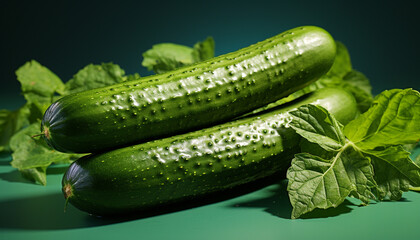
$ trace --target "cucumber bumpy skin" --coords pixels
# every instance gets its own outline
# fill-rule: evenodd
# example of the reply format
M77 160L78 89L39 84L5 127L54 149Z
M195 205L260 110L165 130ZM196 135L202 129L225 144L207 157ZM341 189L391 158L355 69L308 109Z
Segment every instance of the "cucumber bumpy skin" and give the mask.
M246 48L193 65L169 72L111 86L78 93L63 97L49 107L44 115L41 126L43 137L50 146L61 152L89 153L101 151L183 133L221 123L274 101L308 85L326 73L333 64L336 48L333 38L323 29L311 26L306 26L293 29Z
M324 88L302 98L285 107L255 116L226 123L197 131L144 143L103 153L90 155L77 160L68 169L63 178L62 188L65 198L73 205L81 210L97 215L115 215L129 213L143 210L163 204L171 203L223 190L261 178L268 176L276 172L287 169L294 154L298 152L300 137L287 124L287 112L304 104L312 103L323 106L333 114L341 123L345 124L354 118L358 112L354 98L343 90Z

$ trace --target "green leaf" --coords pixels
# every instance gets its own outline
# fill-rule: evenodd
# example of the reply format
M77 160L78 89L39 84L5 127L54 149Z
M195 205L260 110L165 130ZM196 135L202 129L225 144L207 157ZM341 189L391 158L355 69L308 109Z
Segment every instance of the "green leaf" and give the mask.
M123 81L131 81L139 79L141 77L138 73L134 73L134 74L127 75L123 77Z
M344 44L338 41L336 41L336 56L333 64L331 68L325 77L327 78L336 77L341 79L342 78L349 72L352 70L352 66L350 56L348 50Z
M347 74L343 76L343 80L349 85L355 87L361 91L365 94L369 96L372 96L372 88L368 79L364 74L356 70L352 70L347 73Z
M189 65L214 57L214 42L213 38L209 37L205 41L196 43L193 48L187 46L171 43L162 43L153 45L152 49L150 49L143 53L143 58L142 65L148 69L148 70L152 70L156 73L163 73L169 71L174 70L181 67Z
M362 152L352 143L347 141L343 134L343 128L341 124L323 108L319 106L309 105L305 105L291 112L292 120L289 125L300 135L305 139L301 141L302 153L295 155L290 168L288 169L287 176L289 183L288 189L291 202L293 207L292 218L296 218L317 208L324 209L337 206L342 203L347 196L352 196L358 198L366 204L375 197L373 190L376 190L377 186L374 177L374 172L369 158L364 156Z
M369 81L365 75L355 70L353 70L346 75L345 74L342 83L338 85L350 93L355 97L359 110L363 113L367 111L371 106L373 101L373 97L371 91L371 86Z
M309 104L300 107L296 110L290 112L292 119L290 126L300 135L309 141L317 144L325 150L330 151L338 150L344 145L346 140L341 130L342 127L340 123L333 117L322 107Z
M110 85L119 83L123 81L125 72L121 69L119 65L111 63L103 63L99 65L90 64L85 67L76 73L65 85L65 94L71 94L88 90L103 87Z
M198 61L198 55L196 51L192 48L186 46L170 43L162 43L154 45L150 50L143 53L143 58L142 65L148 69L149 71L152 70L156 73L162 73L180 68L180 67L192 64Z
M13 151L12 156L13 159L11 165L23 173L24 176L31 180L35 180L39 183L44 185L46 184L45 179L46 168L53 163L68 163L83 155L79 154L69 154L58 152L48 147L43 139L31 137L40 132L40 122L36 122L16 133L10 140L10 147Z
M62 81L53 73L51 71L34 60L26 63L16 71L17 79L21 83L21 87L23 95L29 104L34 104L43 115L44 112L52 102L53 97L56 93L61 94L64 92L64 85Z
M44 186L47 184L46 174L47 166L42 166L44 167L39 167L27 169L19 169L19 170L23 177L33 182L38 183Z
M420 187L420 167L415 164L410 158L410 153L405 150L402 146L392 146L384 149L367 150L363 150L364 153L371 158L375 174L375 179L378 185L378 191L376 194L380 200L385 199L398 200L402 197L402 193L409 190L410 186L416 187Z
M352 144L349 145L344 151L340 156L345 166L346 172L352 183L355 186L356 190L351 193L351 196L361 200L363 203L367 204L372 199L376 199L375 193L378 186L375 180L374 175L374 170L369 157L367 157L358 149Z
M326 160L316 156L305 153L296 154L292 161L291 166L287 172L287 177L289 181L287 190L288 189L290 201L293 207L291 219L299 218L300 216L317 208L326 209L331 207L335 207L342 203L351 192L356 190L346 172L343 161L340 157L335 158L331 161Z
M212 37L208 37L202 42L197 42L194 46L194 50L198 53L199 61L203 61L214 57L215 49L215 42L213 38Z
M10 151L9 143L12 136L18 131L29 124L29 120L28 118L30 113L28 107L24 106L17 110L13 111L5 110L6 109L0 110L0 152L5 151Z
M420 139L420 93L411 89L399 90L401 89L392 89L394 90L385 91L379 95L375 99L371 108L366 112L345 126L344 131L346 136L360 148L365 149L373 149L377 147L415 143Z

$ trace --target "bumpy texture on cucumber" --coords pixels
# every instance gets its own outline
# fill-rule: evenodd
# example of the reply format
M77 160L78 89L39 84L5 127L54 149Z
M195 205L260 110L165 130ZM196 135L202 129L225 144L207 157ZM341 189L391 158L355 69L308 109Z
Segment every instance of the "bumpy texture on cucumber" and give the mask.
M287 169L294 154L299 151L299 142L300 138L292 129L287 127L287 112L300 106L309 103L321 105L331 112L343 124L353 119L358 112L354 98L342 89L321 89L286 106L263 114L226 123L197 131L144 143L82 158L73 163L64 175L62 183L64 194L71 204L84 211L97 215L110 215L138 211L161 204L166 204L226 189L264 177L268 176L278 171Z
M108 149L182 133L221 123L274 101L308 85L327 72L333 63L336 49L334 39L325 31L317 27L307 26L293 29L246 48L193 65L163 74L145 77L141 79L67 96L52 104L46 112L42 121L41 130L47 143L58 151L82 153L98 152Z

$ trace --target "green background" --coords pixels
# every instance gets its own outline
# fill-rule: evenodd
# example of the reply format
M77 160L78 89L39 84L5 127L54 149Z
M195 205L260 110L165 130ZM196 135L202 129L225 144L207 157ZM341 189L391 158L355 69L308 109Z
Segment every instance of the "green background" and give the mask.
M115 62L129 73L139 72L143 76L152 74L141 66L141 54L155 43L172 42L191 46L197 41L213 36L216 42L216 55L227 53L257 42L291 28L303 25L316 25L324 28L348 47L354 68L364 73L371 80L375 94L390 88L420 88L417 73L420 61L418 43L419 36L417 8L409 1L284 1L226 1L217 1L88 1L4 1L0 2L2 36L0 40L1 63L0 68L0 108L15 109L24 103L14 71L28 60L35 59L56 73L64 82L88 63ZM420 194L413 192L405 193L403 201L374 203L367 207L360 207L351 198L338 208L312 214L309 219L290 220L291 207L282 182L271 179L247 186L222 196L212 196L207 199L148 214L134 219L103 219L90 216L70 206L63 213L64 201L60 191L60 182L64 168L59 166L49 170L47 187L32 184L22 179L18 172L9 166L10 154L0 154L0 239L83 239L88 237L136 239L318 239L386 239L403 238L412 239L419 235L420 217Z

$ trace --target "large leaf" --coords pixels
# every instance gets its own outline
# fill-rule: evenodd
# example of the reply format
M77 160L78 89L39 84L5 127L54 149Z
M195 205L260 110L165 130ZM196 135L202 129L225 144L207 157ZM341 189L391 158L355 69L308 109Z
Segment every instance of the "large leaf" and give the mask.
M287 172L289 198L293 207L292 214L293 219L298 217L317 208L326 209L331 207L335 207L342 203L347 196L355 189L347 175L342 162L339 158L332 162L327 161L319 157L304 153L296 155L292 161L291 166Z
M65 88L66 94L70 94L88 90L103 87L122 82L124 78L125 71L119 67L121 66L111 63L103 63L100 65L89 64L77 73L65 84ZM132 77L126 77L131 80ZM139 77L138 75L134 77Z
M372 106L368 111L345 126L344 131L346 136L359 147L365 149L373 149L380 146L385 146L415 143L420 139L420 93L411 89L402 90L398 89L386 91L377 96Z
M64 85L62 81L51 71L34 60L26 63L16 71L17 79L21 83L21 87L23 95L28 102L35 105L42 114L52 102L55 94L62 94L64 91Z

